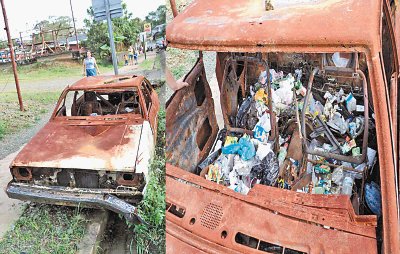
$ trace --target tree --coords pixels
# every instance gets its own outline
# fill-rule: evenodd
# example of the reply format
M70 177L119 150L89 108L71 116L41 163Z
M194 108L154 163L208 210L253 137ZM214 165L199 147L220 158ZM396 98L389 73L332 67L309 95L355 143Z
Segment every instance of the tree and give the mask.
M132 13L128 12L126 4L122 2L123 13L123 17L112 19L113 28L113 32L114 40L118 42L126 47L133 44L137 40L139 32L140 32L143 24L143 21L138 18L132 18ZM109 50L109 37L108 33L107 24L105 21L99 22L94 21L94 12L91 6L87 11L87 12L91 19L84 19L85 26L87 30L87 34L88 38L86 44L92 51L96 52L99 56L104 57L110 55Z
M145 18L146 23L151 23L152 27L167 23L166 22L166 6L164 5L160 5L157 9L156 11L153 11L148 14Z
M35 24L34 29L35 30L40 33L40 32L44 32L44 36L45 40L53 40L53 34L51 33L54 33L55 40L58 41L59 36L66 37L70 34L70 32L72 20L70 17L66 16L50 16L47 20L43 20ZM41 40L41 39L40 35L36 35L36 40ZM55 32L50 32L53 31Z

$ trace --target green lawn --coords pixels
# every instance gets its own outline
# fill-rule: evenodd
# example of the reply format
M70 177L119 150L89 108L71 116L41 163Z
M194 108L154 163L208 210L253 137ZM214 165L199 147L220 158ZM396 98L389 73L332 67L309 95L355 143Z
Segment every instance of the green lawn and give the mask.
M22 93L25 111L20 111L16 92L6 92L0 93L0 141L5 135L15 133L24 128L31 126L40 120L42 115L51 110L52 110L60 95L60 92L44 92L26 91Z
M47 80L62 77L76 76L82 74L82 68L80 64L73 62L60 62L50 61L48 62L39 62L28 65L18 66L18 76L21 81L32 81ZM2 70L2 74L0 78L0 83L14 83L14 78L13 73L11 68L7 68Z
M21 81L38 81L56 79L54 78L77 77L82 76L83 72L83 67L81 63L76 61L49 61L39 62L28 65L18 66L18 76ZM0 70L0 84L14 83L14 78L12 70L10 67ZM105 64L99 61L98 65L101 73L105 73L113 70L113 65L107 63Z
M72 208L44 205L38 205L34 207L27 207L21 217L16 221L11 229L7 231L0 241L0 254L19 254L23 253L30 254L35 254L39 253L44 254L72 254L76 253L78 245L85 232L87 222L81 212L76 208Z

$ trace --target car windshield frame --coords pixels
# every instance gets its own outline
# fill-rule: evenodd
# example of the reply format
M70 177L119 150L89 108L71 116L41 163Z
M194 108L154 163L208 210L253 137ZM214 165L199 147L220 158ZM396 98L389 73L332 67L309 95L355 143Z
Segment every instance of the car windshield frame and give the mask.
M71 121L84 121L88 120L95 121L97 120L102 121L110 121L114 120L125 121L129 119L138 119L136 118L146 119L148 115L148 110L146 106L142 92L137 86L125 87L127 86L114 86L112 87L106 86L103 88L95 87L97 88L75 88L70 86L66 88L61 94L55 107L51 117L50 121L64 120ZM123 91L133 91L138 93L140 106L142 110L141 114L130 113L114 114L103 115L89 116L56 116L62 106L64 105L68 93L77 91L87 92L91 91L109 93Z

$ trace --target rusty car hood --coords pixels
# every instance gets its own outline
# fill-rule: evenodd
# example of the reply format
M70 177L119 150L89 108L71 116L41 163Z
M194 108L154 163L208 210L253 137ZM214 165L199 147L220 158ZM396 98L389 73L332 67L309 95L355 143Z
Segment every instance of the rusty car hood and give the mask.
M328 46L345 44L363 47L373 46L379 47L380 22L382 1L370 0L301 0L289 1L275 0L271 1L275 10L266 11L265 0L233 0L205 1L195 0L167 26L167 40L172 47L190 49L239 52L244 51L271 51L285 49L295 50L300 46L311 48L321 45Z
M130 121L123 123L108 123L84 125L78 124L67 124L63 121L52 120L44 126L20 152L10 166L27 167L66 168L117 171L132 171L135 167L135 162L137 155L140 142L143 120L139 119L136 121Z

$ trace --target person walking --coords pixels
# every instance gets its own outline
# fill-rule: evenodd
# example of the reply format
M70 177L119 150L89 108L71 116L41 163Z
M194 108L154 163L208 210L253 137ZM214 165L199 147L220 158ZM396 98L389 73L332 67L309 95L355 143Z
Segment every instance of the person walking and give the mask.
M128 66L129 62L128 61L128 57L125 53L124 55L124 58L125 66Z
M100 74L100 72L96 62L96 60L92 55L91 51L87 51L87 57L84 59L83 64L83 75L87 77L91 76L95 76L99 74Z
M129 59L130 65L133 65L134 51L132 46L130 46L128 52L129 50Z

